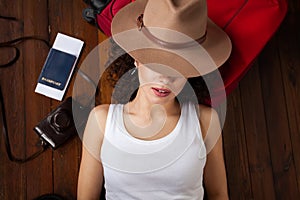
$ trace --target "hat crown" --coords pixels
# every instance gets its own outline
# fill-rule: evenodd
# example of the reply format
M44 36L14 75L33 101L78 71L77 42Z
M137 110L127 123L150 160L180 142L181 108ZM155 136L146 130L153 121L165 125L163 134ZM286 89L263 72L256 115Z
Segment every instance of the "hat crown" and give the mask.
M144 25L149 28L152 27L156 27L164 29L168 29L185 34L193 39L198 39L205 35L207 23L207 5L205 0L148 0L144 11L143 16ZM170 40L171 38L169 34L164 36L160 34L158 37L165 40Z
M192 77L204 75L215 70L219 67L228 59L232 47L230 39L226 33L211 20L207 17L207 7L206 0L136 0L123 8L117 13L113 19L112 26L112 35L115 41L124 49L136 60L143 64L157 63L168 66L177 71L186 77ZM158 67L157 72L162 72Z

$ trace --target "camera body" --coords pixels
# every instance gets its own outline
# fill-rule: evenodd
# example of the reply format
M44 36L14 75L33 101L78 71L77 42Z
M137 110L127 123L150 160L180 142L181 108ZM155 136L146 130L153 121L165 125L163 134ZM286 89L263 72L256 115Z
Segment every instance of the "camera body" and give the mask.
M72 99L73 98L69 97L61 104L54 110L48 114L48 116L43 119L39 124L34 127L34 131L46 142L54 149L55 149L64 143L70 138L77 133L76 127L75 126L72 111Z

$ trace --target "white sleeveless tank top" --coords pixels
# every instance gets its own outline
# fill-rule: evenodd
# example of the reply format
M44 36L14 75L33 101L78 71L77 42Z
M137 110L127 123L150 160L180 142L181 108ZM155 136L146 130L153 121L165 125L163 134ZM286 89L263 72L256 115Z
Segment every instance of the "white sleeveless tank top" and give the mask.
M135 138L128 133L124 125L123 116L123 104L114 104L110 105L108 113L104 138L101 150L101 160L103 165L106 196L106 200L171 200L175 199L186 200L196 200L203 199L203 170L206 160L206 152L201 132L199 120L196 112L195 105L191 103L184 103L181 107L181 114L176 126L171 133L164 137L156 140L148 141Z

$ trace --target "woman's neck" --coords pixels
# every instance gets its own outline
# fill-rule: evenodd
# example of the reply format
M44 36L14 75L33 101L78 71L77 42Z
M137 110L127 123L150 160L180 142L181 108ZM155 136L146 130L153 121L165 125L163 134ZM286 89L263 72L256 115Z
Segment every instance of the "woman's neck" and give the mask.
M169 101L163 104L156 104L149 101L146 97L139 93L138 92L136 98L132 101L128 103L129 112L127 113L131 113L136 115L145 116L149 116L155 112L159 113L163 112L168 115L173 115L177 113L181 114L180 113L180 106L178 102L175 98L171 101Z
M129 133L137 138L148 140L156 139L161 137L169 133L173 130L176 125L179 118L181 109L179 103L175 99L164 104L155 104L146 100L148 99L137 95L134 100L125 105L124 109L124 113L123 117L125 126Z

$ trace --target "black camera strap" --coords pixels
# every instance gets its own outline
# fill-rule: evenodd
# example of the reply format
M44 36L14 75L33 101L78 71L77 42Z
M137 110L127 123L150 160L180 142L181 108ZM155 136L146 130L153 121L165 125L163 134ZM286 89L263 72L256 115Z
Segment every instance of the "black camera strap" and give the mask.
M41 149L34 153L28 157L24 158L17 158L17 157L13 155L8 134L8 129L5 110L4 101L2 90L0 85L0 121L2 127L2 131L4 139L6 151L9 159L14 162L20 163L24 163L28 161L32 160L38 156L43 152L46 150L48 145L43 141L41 139ZM48 47L50 46L47 40L44 39L37 36L23 36L25 37L21 37L5 42L1 42L0 44L0 48L11 48L14 50L14 54L13 58L6 63L2 64L1 62L0 67L1 68L3 68L8 67L14 64L19 59L20 55L20 49L16 46L22 42L29 40L36 40L41 41L47 45ZM13 17L1 16L0 17L1 19L17 21L17 19Z
M16 46L20 43L29 40L36 40L41 41L47 45L49 47L50 47L49 42L46 40L40 37L36 36L23 36L25 37L21 37L5 42L1 42L0 44L0 48L12 48L14 51L14 57L6 63L2 64L1 62L0 64L0 68L8 67L12 65L17 61L20 56L20 51L18 47ZM17 18L8 16L4 16L0 15L0 19L8 20L13 21L18 21Z
M27 36L23 37L20 37L10 41L6 42L4 42L0 43L0 48L10 48L14 49L15 53L13 58L9 61L7 63L1 64L0 63L0 68L2 68L7 67L12 65L17 61L20 56L20 51L17 46L20 43L27 40L38 40L44 42L48 47L50 46L48 42L44 39L37 36Z
M40 140L40 146L41 146L40 150L25 158L18 158L14 156L12 152L9 138L8 129L5 110L3 94L1 88L1 84L0 87L0 124L2 127L2 131L4 138L5 146L7 153L9 159L14 162L20 163L24 163L28 161L32 160L37 157L46 150L49 145L49 144L45 142L41 137ZM21 37L5 42L1 42L0 45L0 49L3 48L13 48L15 53L13 58L6 63L0 63L0 68L5 68L10 66L14 64L19 59L20 55L20 49L16 46L22 42L29 40L36 40L40 41L44 43L50 48L50 45L48 41L40 37L36 36L23 36L25 37ZM75 68L80 75L87 81L92 85L93 85L96 91L96 94L99 90L98 85L85 73L79 69ZM17 19L13 17L9 17L3 16L0 15L0 19L11 20L17 21Z
M18 158L13 155L11 150L10 141L8 135L8 131L6 118L5 111L4 100L1 88L1 85L0 87L0 114L1 112L0 118L0 122L2 125L2 131L4 138L5 145L8 157L10 160L15 162L22 163L29 161L35 158L45 151L47 147L47 145L42 139L41 142L41 146L42 148L38 151L30 156L26 158Z

